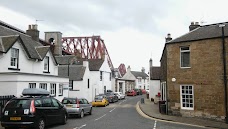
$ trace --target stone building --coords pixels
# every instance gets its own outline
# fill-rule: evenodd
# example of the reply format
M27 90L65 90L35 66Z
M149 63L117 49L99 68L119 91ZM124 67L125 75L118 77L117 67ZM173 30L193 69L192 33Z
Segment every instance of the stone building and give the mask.
M227 60L228 54L223 51L223 44L224 42L225 49L228 50L228 23L213 24L209 25L201 26L197 23L192 22L189 27L190 31L188 33L181 36L173 40L172 41L170 35L167 36L171 40L167 40L165 45L161 59L161 84L165 92L165 100L167 100L167 105L168 114L179 115L191 117L200 117L220 120L224 120L227 113L227 102L225 102L227 95L227 91L225 87L227 83L224 74L227 70L223 67L227 65ZM221 24L226 25L221 28ZM223 29L225 33L221 33Z

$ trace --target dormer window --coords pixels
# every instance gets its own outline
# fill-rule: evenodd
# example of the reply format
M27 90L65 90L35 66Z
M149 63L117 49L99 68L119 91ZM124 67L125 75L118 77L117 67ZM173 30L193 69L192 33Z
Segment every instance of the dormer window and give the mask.
M11 50L11 61L10 65L11 63L11 67L18 68L18 63L19 53L19 49L13 48Z
M44 59L44 71L45 73L49 73L49 57L47 55Z

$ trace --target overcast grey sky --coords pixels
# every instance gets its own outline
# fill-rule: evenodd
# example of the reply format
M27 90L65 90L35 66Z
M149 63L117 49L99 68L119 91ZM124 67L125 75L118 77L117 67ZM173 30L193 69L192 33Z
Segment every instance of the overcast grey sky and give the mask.
M167 33L171 33L172 38L176 38L188 32L188 27L192 21L197 21L202 25L228 21L228 16L226 15L228 1L224 0L209 1L207 0L1 0L0 9L0 20L26 31L29 24L35 24L37 20L44 20L37 22L40 33L40 38L44 40L44 31L59 31L63 33L63 36L85 36L100 35L104 41L112 61L114 67L118 67L123 62L127 68L129 64L134 71L140 71L142 67L145 67L148 72L149 60L152 56L154 66L160 66L160 60Z

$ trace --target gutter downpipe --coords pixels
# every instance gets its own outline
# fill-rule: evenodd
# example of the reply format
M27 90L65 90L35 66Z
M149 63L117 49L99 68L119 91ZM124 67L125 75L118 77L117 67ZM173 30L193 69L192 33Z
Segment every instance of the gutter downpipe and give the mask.
M227 75L226 70L226 53L225 42L224 29L225 25L223 24L221 24L218 26L222 28L222 49L223 59L223 63L224 77L223 75L224 81L224 88L225 102L225 115L226 113L225 121L227 125L228 123L228 115L227 106L228 108L227 103L227 77L226 73Z

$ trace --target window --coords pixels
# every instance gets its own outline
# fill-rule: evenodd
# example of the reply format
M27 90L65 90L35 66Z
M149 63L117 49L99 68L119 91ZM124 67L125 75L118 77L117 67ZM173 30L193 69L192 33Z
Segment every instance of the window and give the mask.
M138 83L141 83L142 79L143 78L138 78Z
M73 80L70 80L69 83L69 90L73 90Z
M11 67L16 68L18 68L19 54L19 49L13 48L11 50L11 64L10 62Z
M180 86L181 96L181 108L183 109L194 110L194 97L193 86L189 85L182 85Z
M29 88L36 88L36 83L29 83Z
M111 82L112 75L110 72L110 80Z
M52 83L50 86L50 92L51 96L56 96L56 84Z
M90 87L90 80L88 78L88 90Z
M59 96L62 96L63 94L63 84L59 84Z
M44 72L49 72L49 57L47 55L44 59Z
M43 104L42 102L43 106L44 107L52 107L52 102L50 98L46 98L44 99L43 100Z
M182 68L189 68L190 66L190 48L188 47L181 47L180 50L180 61L181 65L180 63L181 67Z
M100 81L102 81L103 75L102 71L100 71Z
M54 107L60 107L60 106L57 100L52 98L52 102Z
M40 83L39 87L40 89L44 89L47 90L47 83Z

